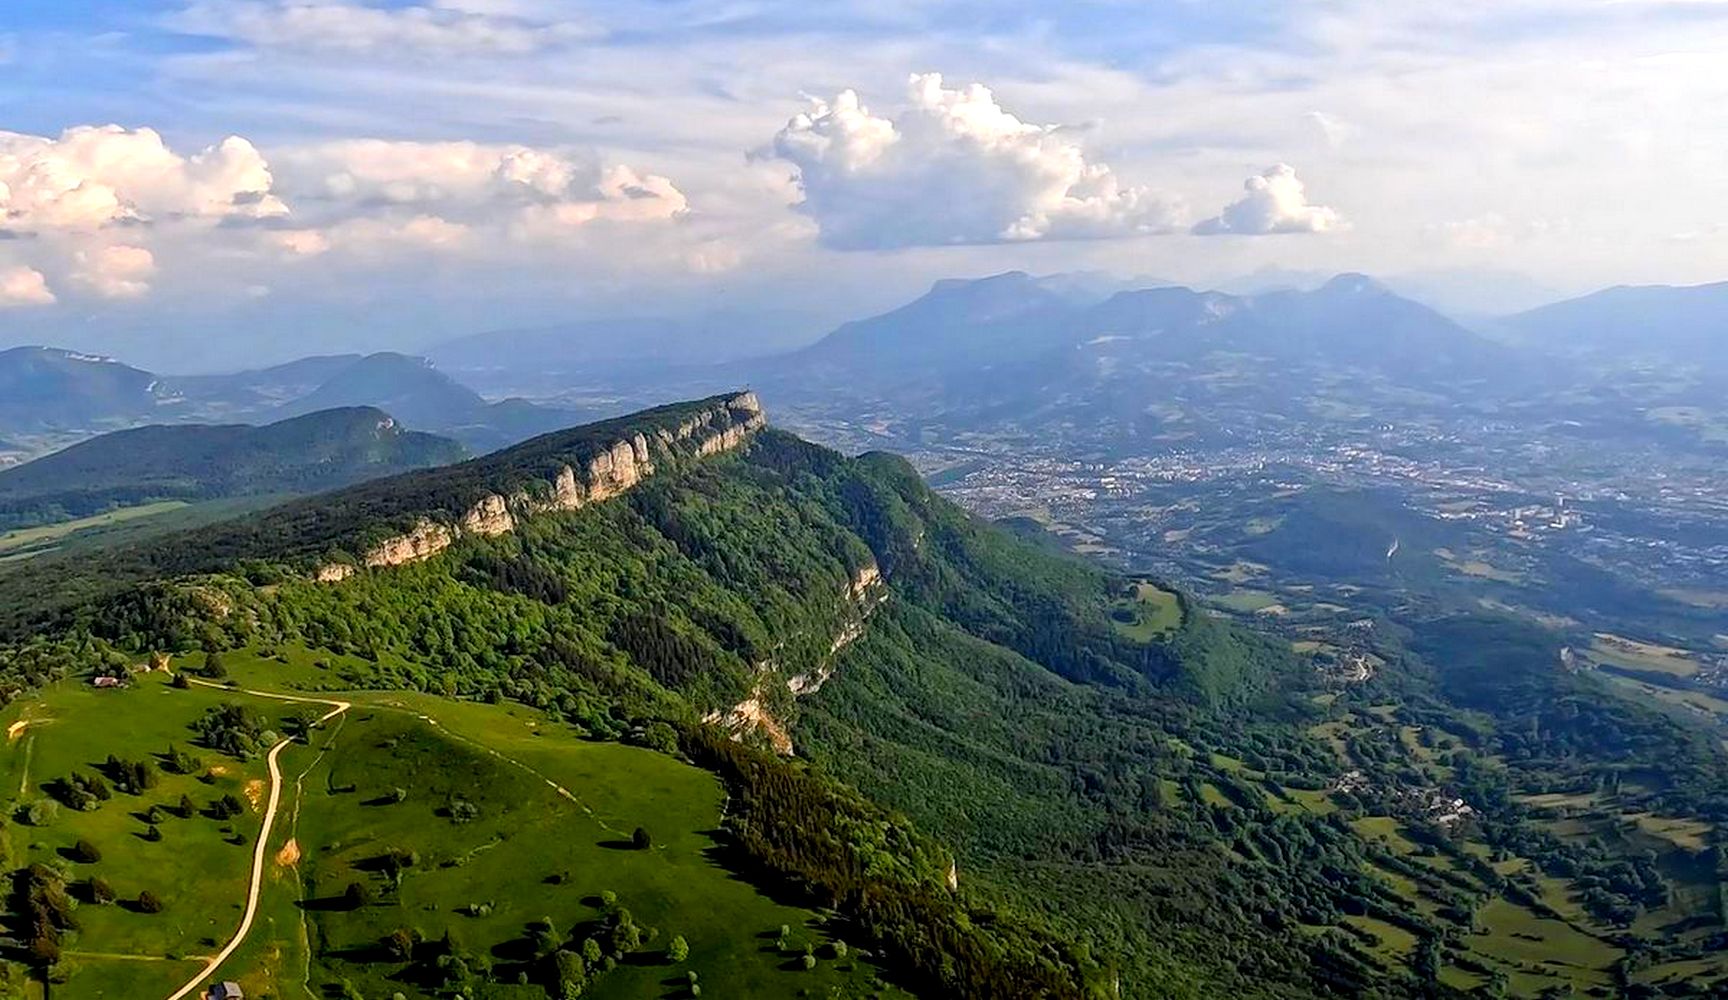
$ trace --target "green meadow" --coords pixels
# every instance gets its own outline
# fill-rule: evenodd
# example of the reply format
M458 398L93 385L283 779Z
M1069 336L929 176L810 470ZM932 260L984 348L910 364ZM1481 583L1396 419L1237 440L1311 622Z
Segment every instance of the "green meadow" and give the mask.
M1116 629L1128 638L1143 642L1168 634L1181 626L1183 613L1180 600L1175 593L1161 588L1151 582L1141 581L1132 585L1132 593L1116 601L1111 610L1111 620Z
M589 937L617 952L588 983L583 997L903 997L859 951L829 939L817 911L767 897L719 863L725 792L714 776L660 752L584 739L525 705L460 702L411 691L343 693L354 708L283 751L283 801L272 836L257 920L245 943L217 972L260 997L542 997L559 995L549 952L580 949ZM11 727L0 765L10 815L24 812L60 775L97 769L109 756L156 759L155 785L140 795L118 793L88 812L61 806L5 827L11 867L40 861L64 871L76 897L91 876L111 883L121 904L80 904L52 995L100 998L167 997L227 941L240 921L267 774L262 755L244 760L193 744L192 724L213 706L242 702L280 731L308 708L247 692L295 694L346 686L363 665L292 650L229 655L233 689L172 687L165 674L140 674L121 691L68 681L9 707L0 724ZM234 819L168 814L185 794L200 808L231 793L246 805ZM198 757L195 774L177 775L165 767L171 744ZM160 913L139 912L135 897L146 888L162 898ZM99 847L100 861L76 860L80 840Z

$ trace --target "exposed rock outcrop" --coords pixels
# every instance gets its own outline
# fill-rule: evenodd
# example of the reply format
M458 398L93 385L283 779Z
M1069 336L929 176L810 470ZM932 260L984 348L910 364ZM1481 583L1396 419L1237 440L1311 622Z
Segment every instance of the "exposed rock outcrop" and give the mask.
M732 734L734 739L742 739L745 734L753 732L762 734L774 751L783 756L792 756L796 750L784 725L771 714L757 696L738 703L725 713L711 713L703 721L719 725Z
M828 653L813 669L793 676L785 682L794 698L816 693L833 676L837 654L864 633L869 618L888 596L887 585L877 565L873 562L859 570L842 590L843 620L831 641ZM766 661L757 667L758 679L750 697L727 710L709 713L703 721L721 726L739 740L753 733L761 734L776 752L785 756L794 755L795 748L785 723L770 712L765 701L766 685L777 672L773 661Z
M453 528L428 520L423 520L407 533L387 539L367 552L364 563L370 567L394 566L427 558L445 549L455 540L456 534Z
M636 431L598 450L584 462L561 467L549 483L532 484L509 494L488 494L450 523L424 517L413 529L370 547L360 559L365 567L388 567L423 560L443 551L464 535L494 536L512 532L523 519L546 513L575 510L623 494L654 474L658 463L679 455L706 457L739 448L768 421L753 391L731 395L679 424L676 429L660 428L652 436ZM338 582L356 573L356 565L334 562L319 566L314 577L321 582Z
M851 611L831 642L829 653L813 671L796 675L787 681L788 687L795 696L804 696L816 693L833 675L836 657L839 652L863 635L869 618L889 593L877 565L873 562L858 571L846 587L844 598Z

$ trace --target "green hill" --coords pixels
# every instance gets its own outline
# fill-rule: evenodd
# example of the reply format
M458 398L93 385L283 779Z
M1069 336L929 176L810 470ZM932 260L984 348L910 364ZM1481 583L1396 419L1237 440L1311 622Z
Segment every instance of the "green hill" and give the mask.
M306 725L273 701L285 693L354 706L282 750L297 827L274 830L262 847L278 858L295 829L298 877L266 894L266 919L219 970L259 993L309 984L331 996L692 996L705 983L726 996L894 996L882 981L929 998L1455 997L1481 986L1594 989L1637 971L1615 966L1636 945L1656 968L1708 954L1707 857L1633 833L1607 814L1588 837L1621 836L1629 854L1565 841L1530 817L1519 795L1609 785L1574 752L1586 682L1555 678L1551 645L1519 640L1515 700L1431 673L1492 630L1436 625L1406 655L1395 636L1373 649L1380 671L1357 691L1331 686L1281 643L1208 616L1183 598L1156 631L1120 627L1128 580L967 516L892 455L843 456L766 427L754 396L735 393L556 433L482 459L362 484L238 520L75 562L47 555L0 579L0 689L13 704L8 760L29 767L31 739L64 741L57 768L141 753L120 721L149 710L151 745L195 724L200 757L254 768L268 728L295 734ZM125 856L115 830L147 835L149 795L91 806L90 782L69 776L52 790L26 781L13 806L28 823L1 835L25 905L9 923L14 974L79 975L81 955L208 955L223 935L181 951L157 921L63 912L55 900L88 889L83 870L81 837L110 859ZM1626 745L1624 794L1667 814L1721 787L1707 765L1665 791L1630 758L1702 752L1661 716L1618 710L1608 715ZM152 653L239 683L220 717L149 673L121 691L92 691L89 677L121 676ZM1467 795L1478 818L1445 827L1427 810L1441 787ZM1613 929L1622 918L1677 928L1658 953ZM165 821L164 832L220 856L220 827ZM1565 942L1572 965L1527 964L1532 935ZM1413 735L1383 742L1365 718L1396 719ZM229 818L229 838L257 837L257 818ZM1671 819L1658 828L1691 846L1703 835ZM696 981L673 956L670 935L684 935ZM1447 692L1480 708L1454 714Z
M402 429L390 415L371 407L325 410L261 427L242 425L159 425L112 432L0 473L0 530L86 517L118 508L165 500L193 501L252 495L316 493L364 479L460 460L464 449L450 440Z

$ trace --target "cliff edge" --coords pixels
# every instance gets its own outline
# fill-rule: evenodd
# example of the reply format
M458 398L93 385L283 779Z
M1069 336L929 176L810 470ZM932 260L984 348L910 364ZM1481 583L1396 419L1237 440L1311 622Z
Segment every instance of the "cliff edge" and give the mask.
M458 484L474 478L501 486L472 498L464 507L424 510L405 530L371 542L353 559L341 557L322 562L314 572L317 579L328 582L343 580L363 568L387 567L423 560L444 550L464 535L493 536L510 532L524 519L548 513L574 510L620 495L665 468L737 449L768 421L754 392L744 391L691 403L677 404L606 422L546 435L490 456L436 471L430 477ZM473 491L459 486L452 496Z

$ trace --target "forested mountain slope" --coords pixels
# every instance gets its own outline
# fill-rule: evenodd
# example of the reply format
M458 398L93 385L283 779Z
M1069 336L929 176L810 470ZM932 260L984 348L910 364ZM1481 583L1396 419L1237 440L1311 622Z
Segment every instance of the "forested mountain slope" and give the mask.
M7 695L65 673L109 669L152 651L303 649L347 663L341 684L537 706L593 739L625 739L680 753L719 774L729 787L727 861L739 871L834 913L833 928L882 958L901 981L925 997L1454 997L1462 980L1438 977L1443 956L1464 954L1456 914L1412 905L1382 873L1423 883L1468 914L1464 869L1441 880L1427 867L1358 835L1369 790L1327 796L1345 776L1337 754L1309 730L1325 713L1320 681L1281 645L1203 615L1175 596L1178 618L1161 632L1134 631L1120 614L1127 581L973 519L929 490L903 460L875 453L852 459L767 428L753 395L736 393L561 432L478 461L381 480L82 566L56 565L63 599L48 605L0 583L28 611L12 615L1 660ZM1377 694L1426 683L1416 668L1378 681ZM1381 947L1381 932L1424 942L1413 959ZM1531 693L1548 681L1535 672L1516 681ZM1655 732L1636 719L1618 718L1629 734Z
M452 440L403 429L389 414L369 407L323 410L258 428L248 425L155 425L109 433L0 473L0 530L83 517L118 507L160 500L201 500L244 495L313 493L384 475L458 461L465 450Z

